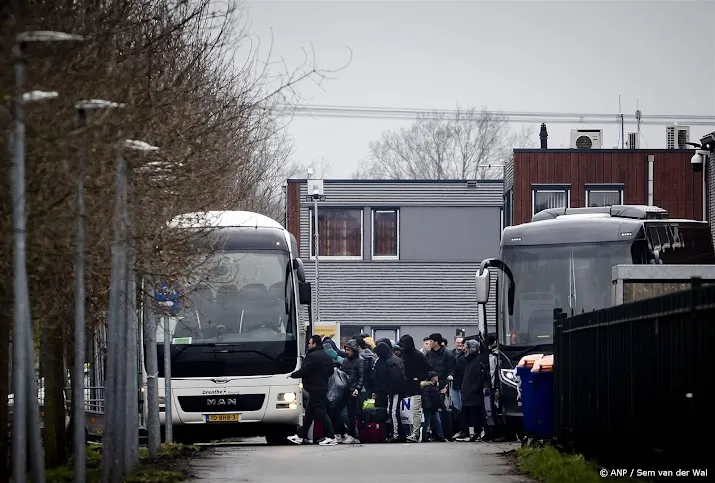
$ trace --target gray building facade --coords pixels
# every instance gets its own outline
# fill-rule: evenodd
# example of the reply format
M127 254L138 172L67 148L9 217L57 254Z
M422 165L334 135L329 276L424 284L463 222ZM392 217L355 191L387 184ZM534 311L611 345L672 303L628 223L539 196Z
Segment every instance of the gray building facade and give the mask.
M503 219L503 180L436 181L427 180L324 180L324 199L318 206L320 248L319 253L319 309L321 322L340 323L341 338L364 331L376 338L387 337L394 340L408 333L420 344L423 337L437 331L451 342L459 328L472 335L477 332L478 316L474 290L474 277L482 259L498 256ZM307 280L313 282L315 278L313 203L308 197L307 179L287 181L286 226L299 242L299 253L305 264ZM487 308L487 320L490 331L494 330L495 317L496 279L493 275L491 302Z

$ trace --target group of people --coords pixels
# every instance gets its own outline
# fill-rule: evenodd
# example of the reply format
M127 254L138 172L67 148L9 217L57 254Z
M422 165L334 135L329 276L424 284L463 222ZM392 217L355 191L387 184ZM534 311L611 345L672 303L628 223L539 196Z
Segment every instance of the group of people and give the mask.
M445 441L450 438L459 441L480 441L494 439L495 412L498 408L498 397L495 397L496 342L493 336L478 340L456 337L454 350L447 349L448 342L438 332L424 338L422 348L418 349L411 335L404 335L397 342L386 339L375 341L368 334L358 334L348 340L341 350L332 339L313 335L308 342L308 349L301 368L289 376L302 379L304 390L307 394L304 422L297 434L288 438L292 443L301 444L309 442L309 431L315 420L323 430L319 445L328 446L360 442L359 416L365 407L385 408L390 429L385 442ZM412 425L408 427L401 425L400 402L405 398L411 399Z

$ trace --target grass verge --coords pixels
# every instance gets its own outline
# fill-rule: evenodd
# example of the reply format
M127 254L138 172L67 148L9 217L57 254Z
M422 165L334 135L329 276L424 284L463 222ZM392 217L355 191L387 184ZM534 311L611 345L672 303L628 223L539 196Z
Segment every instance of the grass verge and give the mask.
M571 455L563 454L550 445L541 447L521 447L515 452L516 466L518 470L544 483L594 483L606 481L610 483L631 483L639 480L625 478L604 478L600 476L595 464L586 461L582 455Z
M140 463L135 472L124 479L124 483L174 483L182 481L188 477L188 462L191 457L201 452L203 448L198 446L171 443L162 444L156 458L150 460L147 448L140 448ZM87 483L99 483L101 479L101 445L90 445L87 449ZM70 466L51 469L46 471L46 483L70 483L74 481L74 469Z

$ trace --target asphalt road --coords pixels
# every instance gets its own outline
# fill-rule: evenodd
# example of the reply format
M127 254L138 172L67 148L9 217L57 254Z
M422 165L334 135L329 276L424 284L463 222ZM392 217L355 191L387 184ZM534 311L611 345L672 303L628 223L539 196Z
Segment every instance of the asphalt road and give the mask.
M334 483L338 481L357 481L367 478L392 483L433 483L437 481L506 483L531 482L528 478L515 474L506 458L498 453L517 448L517 443L429 443L407 444L340 445L333 447L322 447L315 445L270 447L256 439L254 444L240 444L236 446L221 446L214 448L191 463L190 471L195 477L188 481L205 482L286 483Z

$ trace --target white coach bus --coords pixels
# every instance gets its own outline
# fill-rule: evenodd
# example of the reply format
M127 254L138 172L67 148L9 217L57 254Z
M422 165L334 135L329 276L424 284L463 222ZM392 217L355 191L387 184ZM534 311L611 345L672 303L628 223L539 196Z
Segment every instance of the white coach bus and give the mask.
M164 321L168 321L171 334L172 421L177 438L206 436L210 439L239 436L264 436L269 444L283 444L302 419L301 382L287 377L299 367L306 336L298 321L298 305L310 305L311 284L305 282L305 275L294 236L274 220L257 213L238 211L187 214L174 218L169 226L178 230L212 229L207 237L214 251L204 263L206 276L197 277L197 282L179 290L181 303L170 316L160 317L157 324L158 380L161 424L165 425L164 408Z

